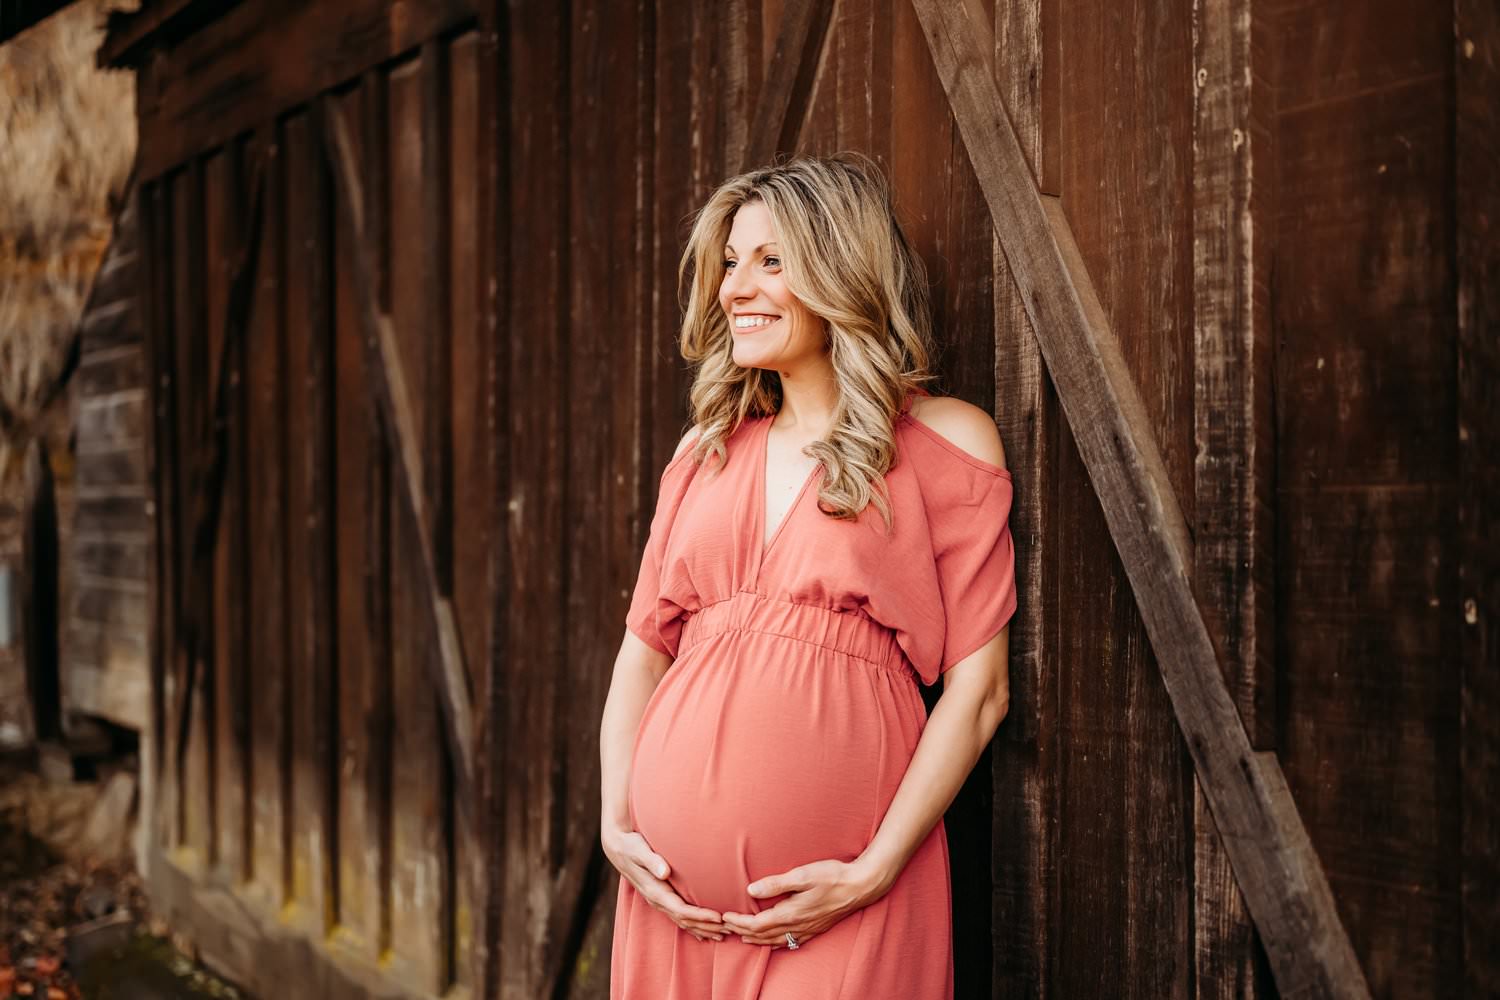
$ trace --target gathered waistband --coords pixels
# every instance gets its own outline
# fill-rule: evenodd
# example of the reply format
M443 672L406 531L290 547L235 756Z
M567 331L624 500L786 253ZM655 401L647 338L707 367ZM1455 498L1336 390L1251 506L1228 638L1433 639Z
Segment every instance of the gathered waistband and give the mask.
M864 660L877 668L896 672L916 681L916 674L896 640L894 630L859 614L836 611L809 604L784 601L764 596L753 591L741 590L727 599L710 604L687 616L680 637L678 653L679 659L699 642L719 633L737 630L767 633L809 643Z

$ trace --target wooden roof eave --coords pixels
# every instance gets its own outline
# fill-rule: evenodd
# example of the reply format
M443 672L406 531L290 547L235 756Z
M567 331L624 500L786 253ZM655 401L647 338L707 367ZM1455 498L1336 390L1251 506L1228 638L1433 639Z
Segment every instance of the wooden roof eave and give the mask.
M164 41L198 29L204 24L217 19L237 5L237 0L145 0L139 10L132 12L111 11L107 21L106 36L96 55L96 64L101 68L132 68L140 64L146 52Z

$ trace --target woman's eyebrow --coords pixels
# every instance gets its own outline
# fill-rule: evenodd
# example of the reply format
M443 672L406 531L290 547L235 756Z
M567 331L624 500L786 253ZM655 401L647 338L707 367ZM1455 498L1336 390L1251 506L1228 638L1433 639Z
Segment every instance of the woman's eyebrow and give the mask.
M768 247L777 245L776 241L769 241L769 242L761 244L754 249L752 253L758 252ZM736 252L731 244L726 244L725 249L733 253Z

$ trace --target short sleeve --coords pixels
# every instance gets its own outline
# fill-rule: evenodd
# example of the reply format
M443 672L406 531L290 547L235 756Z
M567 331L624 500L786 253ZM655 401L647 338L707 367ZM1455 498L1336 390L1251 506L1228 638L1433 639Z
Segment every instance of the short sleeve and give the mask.
M685 610L663 595L662 576L671 529L693 467L691 457L692 445L687 445L667 464L660 478L656 505L625 623L627 628L653 649L675 658Z
M1017 606L1013 541L1009 525L1014 487L1010 475L971 469L960 475L945 478L942 488L945 498L931 518L930 525L944 621L944 637L939 672L944 672L986 644L1007 625Z

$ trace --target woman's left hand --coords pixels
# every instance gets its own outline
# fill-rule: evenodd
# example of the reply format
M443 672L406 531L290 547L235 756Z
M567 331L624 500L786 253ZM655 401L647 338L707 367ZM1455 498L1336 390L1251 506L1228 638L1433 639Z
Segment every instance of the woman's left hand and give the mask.
M835 860L822 860L799 866L786 872L761 878L748 887L749 894L757 898L769 898L785 893L789 896L757 914L723 912L722 919L726 930L740 935L746 943L779 947L787 947L786 933L790 932L800 945L833 925L850 913L875 901L890 887L859 865Z

